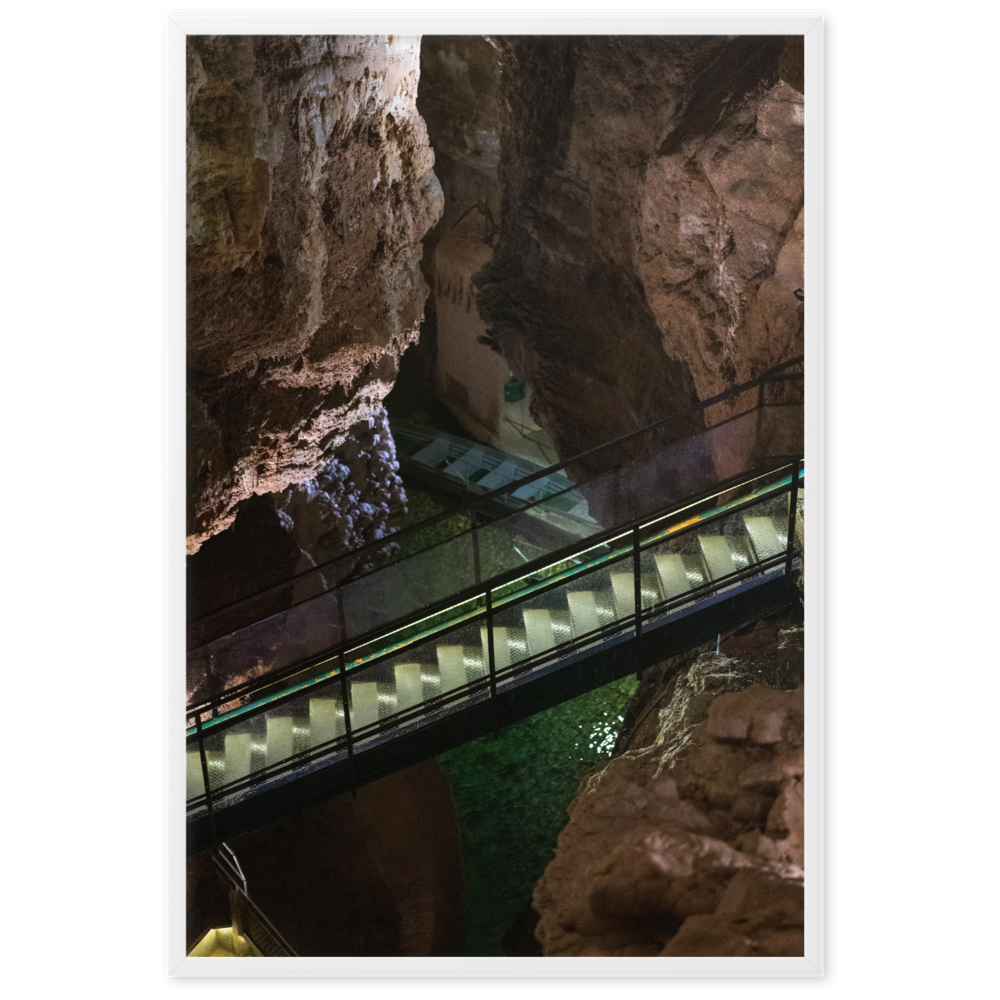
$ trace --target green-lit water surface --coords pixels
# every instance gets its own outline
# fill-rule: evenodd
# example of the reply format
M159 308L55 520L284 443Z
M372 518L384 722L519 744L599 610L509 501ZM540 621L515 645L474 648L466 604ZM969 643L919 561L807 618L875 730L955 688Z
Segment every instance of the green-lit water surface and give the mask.
M574 699L500 731L497 737L485 736L439 757L451 782L463 840L465 887L466 934L464 956L504 955L501 940L530 899L533 887L551 860L558 835L567 822L567 810L585 773L594 765L610 756L627 704L638 684L631 676Z

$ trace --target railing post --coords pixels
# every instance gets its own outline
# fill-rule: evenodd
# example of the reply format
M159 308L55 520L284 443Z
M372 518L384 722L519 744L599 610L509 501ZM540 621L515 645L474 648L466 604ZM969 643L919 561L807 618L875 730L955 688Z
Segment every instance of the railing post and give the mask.
M231 889L229 893L234 951L237 956L242 957L249 953L249 949L246 943L247 929L247 923L244 913L242 895L237 889Z
M633 529L633 545L634 606L635 620L636 657L636 676L641 679L642 667L641 645L642 627L641 567L640 546L640 530L637 524Z
M486 617L487 639L487 651L489 678L489 695L492 708L494 738L498 731L498 710L497 706L495 656L493 624L492 588L486 588Z
M792 484L790 493L788 527L788 536L786 552L785 576L790 588L792 566L794 555L795 533L797 509L797 500L799 484L800 470L804 461L800 459L794 463L792 478Z
M215 684L215 655L210 653L209 660L209 678L208 685L212 716L214 719L218 714L218 697Z
M482 582L481 569L479 539L479 527L475 519L474 511L470 508L470 519L472 522L472 538L475 584L478 585Z
M344 711L345 731L349 768L351 783L352 799L357 797L357 786L352 733L350 719L349 696L349 688L346 676L344 656L342 651L338 656L338 671L340 675L343 707Z
M337 639L337 645L347 642L347 633L345 612L344 605L344 589L338 585L334 590L336 602L338 632Z
M764 411L766 394L766 380L762 380L758 387L758 398L756 410L754 443L750 460L750 467L757 467L762 463L763 457L761 453L762 449Z

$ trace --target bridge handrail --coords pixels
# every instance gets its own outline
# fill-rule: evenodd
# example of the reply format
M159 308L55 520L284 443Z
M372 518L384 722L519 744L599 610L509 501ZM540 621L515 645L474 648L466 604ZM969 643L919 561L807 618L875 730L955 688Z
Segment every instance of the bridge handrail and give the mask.
M354 771L354 747L375 735L380 744L397 730L423 718L431 724L458 708L465 698L470 705L496 703L499 685L518 684L526 672L540 668L542 677L554 659L562 659L593 643L616 642L633 632L637 641L650 630L670 621L672 612L688 605L695 611L703 602L718 603L720 592L785 579L789 600L793 600L793 560L802 553L797 528L797 495L804 477L802 462L796 460L789 475L742 496L729 499L719 496L717 505L678 522L659 515L626 531L619 527L618 548L575 570L569 569L527 587L506 604L490 602L491 587L486 587L486 607L474 609L427 635L413 637L406 649L391 645L346 672L342 658L335 673L312 678L298 688L236 710L197 727L187 746L199 753L204 771L206 756L206 729L216 728L215 737L270 710L286 711L294 698L312 697L339 683L344 707L344 732L278 760L256 766L253 771L188 799L189 816L206 805L211 816L217 796L237 795L304 767L324 766L323 759L337 753ZM787 535L783 549L752 553L750 561L724 576L712 576L685 593L650 603L640 594L643 571L642 553L655 554L660 544L774 501L784 493L789 493ZM635 596L632 611L619 607L614 620L505 664L494 661L494 629L507 627L495 617L545 593L586 580L592 573L630 566ZM348 677L367 674L370 680L397 656L411 657L416 650L449 634L470 630L489 634L488 657L479 667L489 673L379 720L355 725L348 710Z
M598 548L633 532L642 526L667 520L736 489L747 487L765 478L772 481L759 489L767 493L773 492L785 477L790 481L784 489L792 489L791 473L797 468L802 476L800 459L781 467L745 473L657 511L647 513L554 552L539 557L531 562L451 595L434 604L359 636L348 639L286 668L245 682L221 693L188 706L186 712L188 718L199 718L210 712L214 717L219 708L238 700L258 696L269 688L282 686L298 675L372 645L415 624L435 618L452 608L480 599L486 601L485 595L520 579L536 575L541 569L571 560L576 555ZM760 502L761 496L755 490L732 502L737 506L726 505L726 514ZM712 517L699 519L674 531L673 537L700 529L723 513ZM298 685L280 696L289 698L297 697ZM319 683L317 677L302 683ZM446 631L447 623L438 627Z

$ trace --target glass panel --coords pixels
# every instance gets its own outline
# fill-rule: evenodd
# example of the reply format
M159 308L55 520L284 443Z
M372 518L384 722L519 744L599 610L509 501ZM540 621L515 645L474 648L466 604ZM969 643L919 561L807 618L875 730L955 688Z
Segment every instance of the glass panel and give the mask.
M335 646L341 641L342 633L339 621L338 592L332 590L316 598L189 652L187 674L188 704L194 704L249 681L283 669Z
M529 593L545 581L543 576L520 581L519 597L528 594L516 604L499 607L494 614L494 645L498 672L530 657L534 657L571 640L580 638L617 621L633 618L634 612L634 589L631 552L615 560L604 563L593 570L572 575L560 585L536 594ZM566 563L562 572L571 571Z
M717 480L712 452L712 439L704 433L695 438L668 445L662 450L636 460L629 464L596 477L580 487L580 493L587 498L590 515L605 528L626 523L675 503L687 496L705 489Z
M804 379L801 375L797 378L768 382L765 387L765 406L793 404L801 405L804 400Z
M714 469L715 481L721 482L748 471L758 465L757 448L759 425L758 410L753 410L742 415L713 427L705 436L706 444L711 453Z
M468 533L447 541L398 563L350 583L343 588L346 637L359 636L446 598L451 594L473 586L476 582L472 536Z
M337 744L344 746L345 726L339 678L313 688L307 694L250 718L237 720L215 732L209 731L205 733L206 753L211 789L215 792L262 771L283 763L295 755L312 750L338 749ZM192 781L189 752L189 790Z
M455 628L441 632L388 658L368 666L348 670L352 731L361 740L398 717L406 719L420 713L415 711L431 703L437 708L442 698L463 691L469 685L488 677L484 624L481 617Z
M186 797L187 801L204 794L205 790L201 759L197 740L189 740L186 749Z
M503 669L585 633L632 617L634 598L629 534L625 534L495 590L497 669ZM661 541L642 556L641 595L644 609L673 601L714 582L732 583L734 575L764 560L780 563L787 539L788 499L787 492L691 532ZM222 678L248 679L313 655L336 644L343 633L336 593L327 593L237 634L223 638L191 655L192 674L200 690L218 690ZM413 710L419 684L420 704L485 675L483 631L478 621L461 627L469 632L460 639L429 635L416 655L414 645L398 653L388 668L352 679L352 701L357 700L355 728L374 733L379 722ZM448 553L465 553L467 571L473 538L469 533L383 572L357 581L350 594L357 602L355 627L398 617L407 573L412 575L410 598L421 601L436 587L441 594L473 582L448 561ZM283 716L274 714L270 736L266 726L251 740L234 741L231 749L212 745L211 775L243 775L247 753L263 767L277 754L288 756L314 747L315 715L327 740L342 736L343 712L336 686L325 686L315 707L306 695ZM419 638L465 615L482 616L483 599L476 598L386 634L350 653L351 658L379 656L391 646ZM508 533L507 543L519 559L534 558L544 549L532 548L518 532L529 514L523 513L480 531L480 558L486 560L486 577L494 574L504 546L498 529ZM730 492L711 497L643 530L646 534L684 525L789 474L781 469ZM311 676L330 674L335 664L327 661L277 683L283 685L302 683ZM616 509L635 513L645 502L636 492L619 494ZM550 593L534 594L546 581L574 574ZM660 454L635 464L626 478L663 460ZM650 487L643 496L661 508L662 500ZM254 736L253 726L228 730L233 735ZM510 607L511 599L528 598L522 608ZM244 670L238 676L233 668L242 656ZM603 565L591 572L585 568L600 559ZM213 777L213 786L235 779ZM489 531L497 544L483 542ZM422 565L426 579L415 580ZM797 537L803 520L797 518Z
M759 395L759 387L754 387L740 393L736 396L721 402L705 407L703 412L706 426L710 428L727 420L753 409L758 405Z
M796 543L795 550L796 554L801 556L804 551L804 490L800 490L798 497L797 511L796 532Z
M758 433L761 443L761 459L771 456L788 456L801 454L804 447L804 421L802 403L790 403L790 404L767 406L759 412L759 422Z
M533 517L526 513L517 513L478 527L476 531L478 537L483 579L488 579L516 568L542 554L533 543L541 540L534 531Z
M728 586L743 579L745 572L762 563L773 566L783 558L786 546L789 493L764 500L750 507L708 522L701 528L692 528L644 548L641 559L644 607L652 606L647 599L647 581L649 599L657 589L660 602L666 602L668 607L674 607L713 589L714 585Z

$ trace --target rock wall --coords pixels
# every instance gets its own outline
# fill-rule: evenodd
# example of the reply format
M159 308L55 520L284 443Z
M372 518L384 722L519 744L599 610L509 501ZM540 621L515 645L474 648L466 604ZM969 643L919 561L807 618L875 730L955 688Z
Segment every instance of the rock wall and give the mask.
M433 329L418 350L425 351L435 393L470 434L488 444L546 467L556 459L553 447L531 416L532 387L526 384L523 397L508 399L504 389L511 376L510 364L501 354L479 312L473 276L491 259L498 235L501 204L501 191L498 170L500 155L500 82L502 70L495 42L483 36L423 36L421 43L422 90L417 105L426 122L445 196L444 215L425 239L424 273L432 287Z
M434 264L433 250L438 240L451 231L459 220L470 216L477 217L483 225L483 236L489 236L499 222L501 195L498 168L500 157L500 113L499 98L501 67L496 46L481 35L446 36L424 35L421 40L420 64L422 85L418 99L418 110L425 121L435 156L436 174L440 179L445 201L442 217L425 239L424 273L433 274Z
M376 418L395 377L400 353L416 339L427 288L420 271L421 239L442 213L442 194L433 170L433 154L415 104L419 74L419 38L396 36L290 37L212 36L188 40L188 552L235 521L238 505L254 494L276 493L314 479L357 423Z
M502 68L499 93L501 149L499 175L503 199L496 252L477 276L480 312L513 371L535 387L533 412L564 458L682 409L801 351L802 189L801 39L704 37L552 38L493 38ZM697 432L699 420L677 423L675 437Z
M727 643L730 654L707 651L649 669L625 724L629 731L616 758L590 780L571 808L569 823L559 837L555 857L536 887L532 904L541 917L535 933L546 955L687 956L803 955L804 824L803 819L803 708L801 628L770 621Z

